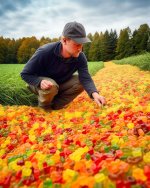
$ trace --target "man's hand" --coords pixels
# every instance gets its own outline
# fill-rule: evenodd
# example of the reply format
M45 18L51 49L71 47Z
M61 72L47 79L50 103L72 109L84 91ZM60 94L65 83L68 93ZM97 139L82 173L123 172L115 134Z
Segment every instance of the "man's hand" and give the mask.
M44 90L49 89L53 86L53 83L50 81L46 80L42 80L40 84L40 88Z
M97 93L98 92L93 92L92 95L94 100L98 105L99 106L101 107L106 104L105 98Z

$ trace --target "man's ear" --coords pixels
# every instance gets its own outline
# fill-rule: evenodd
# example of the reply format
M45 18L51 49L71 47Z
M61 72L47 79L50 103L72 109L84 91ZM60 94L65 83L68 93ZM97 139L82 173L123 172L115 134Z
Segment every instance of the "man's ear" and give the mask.
M64 37L62 37L61 42L64 44L66 44L67 39Z
M66 44L67 40L65 37L63 40L64 44Z

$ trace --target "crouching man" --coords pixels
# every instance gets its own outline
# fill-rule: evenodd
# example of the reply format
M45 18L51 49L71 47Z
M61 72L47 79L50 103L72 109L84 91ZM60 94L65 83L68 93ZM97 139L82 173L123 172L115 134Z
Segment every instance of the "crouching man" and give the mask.
M85 43L91 42L86 36L85 28L81 23L75 22L68 22L64 27L60 42L50 43L38 48L36 52L26 64L24 68L21 73L21 76L24 81L28 83L28 87L33 93L37 94L38 98L38 105L45 109L53 108L51 109L61 109L67 105L84 90L88 93L89 97L93 98L96 103L100 106L105 104L105 98L99 94L91 77L88 70L87 61L85 55L82 51L83 45ZM79 74L74 74L77 70Z

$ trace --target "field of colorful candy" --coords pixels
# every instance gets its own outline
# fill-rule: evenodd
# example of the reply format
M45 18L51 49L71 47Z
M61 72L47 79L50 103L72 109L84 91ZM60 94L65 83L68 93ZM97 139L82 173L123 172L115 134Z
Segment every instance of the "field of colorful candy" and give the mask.
M100 109L84 92L78 97L66 108L58 111L46 112L43 109L26 106L0 106L0 186L5 188L12 187L70 187L74 188L83 187L104 187L119 188L123 187L127 188L134 187L150 187L150 93L150 76L149 72L139 71L138 68L127 65L115 65L110 62L105 64L105 68L98 72L94 78L97 87L102 95L106 97L107 105Z

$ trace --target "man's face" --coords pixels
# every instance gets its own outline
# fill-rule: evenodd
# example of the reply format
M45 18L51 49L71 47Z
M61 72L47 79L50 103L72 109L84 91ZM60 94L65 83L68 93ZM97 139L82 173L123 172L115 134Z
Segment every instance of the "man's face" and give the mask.
M79 44L70 39L67 39L66 42L66 50L68 53L68 55L69 53L71 57L78 57L81 51L82 51L83 45L84 44Z

